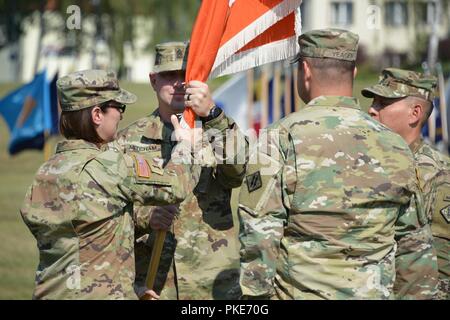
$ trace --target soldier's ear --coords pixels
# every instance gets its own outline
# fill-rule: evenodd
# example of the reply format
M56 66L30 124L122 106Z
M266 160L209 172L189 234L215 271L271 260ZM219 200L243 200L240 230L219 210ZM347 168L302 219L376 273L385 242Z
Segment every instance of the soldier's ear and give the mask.
M100 107L96 106L91 111L91 115L93 123L97 126L101 124L103 117L103 113Z
M156 88L157 74L153 72L151 72L150 74L149 72L149 77L152 88L156 91Z
M305 60L304 60L300 63L302 63L302 67L305 81L306 80L309 80L311 78L312 72L311 68L307 61Z
M420 123L421 122L424 115L424 109L422 105L418 103L416 103L411 107L410 120L410 125L414 126Z

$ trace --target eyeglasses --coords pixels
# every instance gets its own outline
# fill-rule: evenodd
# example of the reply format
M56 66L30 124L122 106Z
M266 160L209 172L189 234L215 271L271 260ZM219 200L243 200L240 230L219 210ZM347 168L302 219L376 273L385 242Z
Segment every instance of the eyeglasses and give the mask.
M107 108L113 108L117 109L122 115L124 113L126 109L126 105L122 104L104 103L106 104L102 105L102 109Z
M111 106L111 107L115 108L122 114L124 113L126 109L126 105L125 105L121 104L123 105L119 105Z

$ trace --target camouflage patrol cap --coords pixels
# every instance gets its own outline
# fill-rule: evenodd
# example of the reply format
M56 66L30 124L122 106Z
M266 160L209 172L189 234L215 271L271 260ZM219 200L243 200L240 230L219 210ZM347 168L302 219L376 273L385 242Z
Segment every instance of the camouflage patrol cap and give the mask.
M112 100L124 104L131 104L137 102L137 97L133 94L119 87L118 80L114 72L102 70L87 70L72 73L57 80L57 91L62 111L75 111L87 108L107 102Z
M188 53L189 49L189 42L165 42L167 43L156 44L156 52L155 63L153 71L157 73L169 71L186 70Z
M418 97L432 102L434 99L437 86L437 79L433 76L425 76L422 74L417 72L392 68L388 68L383 70L378 84L362 90L362 95L368 98L373 98L375 95L387 98L402 98L410 96Z
M299 52L292 62L293 63L299 61L301 57L322 58L328 58L349 61L356 61L358 48L359 36L349 31L337 29L323 29L321 30L315 30L307 32L299 36L298 41L300 48Z

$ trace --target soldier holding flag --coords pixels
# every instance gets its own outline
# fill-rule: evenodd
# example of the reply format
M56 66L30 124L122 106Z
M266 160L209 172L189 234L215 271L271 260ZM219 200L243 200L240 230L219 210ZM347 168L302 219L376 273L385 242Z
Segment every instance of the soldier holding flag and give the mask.
M230 201L232 189L240 186L245 173L247 141L233 120L225 115L221 109L215 106L207 84L199 81L185 82L186 63L188 52L188 44L183 42L170 42L156 45L155 69L150 75L151 85L157 96L158 108L150 115L139 120L120 132L118 141L125 150L139 150L164 163L168 162L174 143L171 138L174 129L170 122L170 116L183 112L185 106L189 106L200 119L207 134L213 132L204 142L204 155L211 158L211 166L202 166L200 180L193 192L180 205L177 213L154 206L149 213L155 218L175 219L174 226L167 235L154 289L159 293L162 299L234 299L240 296L238 281L239 277L239 252ZM136 245L136 290L141 297L145 289L145 283L152 247L154 243L154 234L143 233ZM234 153L227 148L227 144L236 145L238 140L243 142ZM138 215L149 215L148 208L142 207L137 210ZM154 223L154 229L164 229ZM238 163L237 158L243 156L243 161Z

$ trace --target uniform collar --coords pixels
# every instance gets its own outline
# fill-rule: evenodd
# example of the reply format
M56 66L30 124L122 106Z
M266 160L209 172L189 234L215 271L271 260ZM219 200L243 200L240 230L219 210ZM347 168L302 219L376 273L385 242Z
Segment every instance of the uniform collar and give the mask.
M65 140L58 143L56 149L56 153L66 152L69 151L83 149L87 149L100 150L96 144L83 140L79 139L81 140Z
M420 136L413 142L409 146L413 154L416 154L420 149L423 146L424 142L423 138Z
M361 106L359 105L359 101L357 98L344 96L320 96L310 101L307 106L309 107L314 106L336 107L340 107L351 108L361 110Z
M148 118L148 122L143 135L145 138L157 140L165 140L165 135L170 134L172 133L173 129L172 125L164 123L161 118L159 113L159 109L156 109Z

